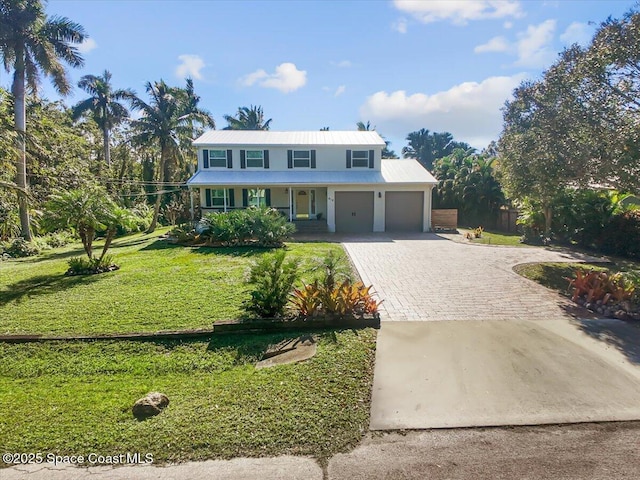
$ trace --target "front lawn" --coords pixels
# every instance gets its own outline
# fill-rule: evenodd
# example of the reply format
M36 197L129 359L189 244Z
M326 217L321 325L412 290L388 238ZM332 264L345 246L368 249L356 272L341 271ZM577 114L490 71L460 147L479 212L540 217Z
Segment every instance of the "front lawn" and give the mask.
M532 246L524 244L520 241L522 234L491 231L484 230L480 238L475 238L469 241L470 243L479 244L497 245L516 246ZM463 236L468 232L473 233L473 229L461 229L458 229Z
M222 335L213 337L212 341L134 342L127 341L53 342L38 344L0 344L0 447L3 452L49 452L62 455L86 455L91 452L106 455L137 452L153 454L154 462L197 460L238 456L309 455L323 458L354 447L368 428L371 387L375 349L375 329L321 333L317 355L306 362L256 371L253 365L267 345L281 340L284 335ZM158 416L141 422L133 418L131 408L134 401L152 390L168 394L170 406Z
M242 302L249 297L243 278L252 261L269 250L245 247L233 248L184 247L171 245L157 238L162 231L150 235L138 234L116 240L110 252L121 267L118 271L96 275L65 277L69 257L83 255L80 244L50 251L36 257L0 262L0 334L74 334L143 332L176 329L210 327L214 320L239 318L242 314ZM299 258L307 270L314 257L323 256L331 249L342 251L341 245L325 243L292 243L287 246L290 256Z

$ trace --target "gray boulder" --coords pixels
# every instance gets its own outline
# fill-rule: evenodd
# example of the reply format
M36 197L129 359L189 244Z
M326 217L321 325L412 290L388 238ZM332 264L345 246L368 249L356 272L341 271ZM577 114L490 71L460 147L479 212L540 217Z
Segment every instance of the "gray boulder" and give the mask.
M152 416L158 415L165 408L169 405L169 399L165 394L157 392L152 392L136 401L132 409L133 416L139 419L145 419Z

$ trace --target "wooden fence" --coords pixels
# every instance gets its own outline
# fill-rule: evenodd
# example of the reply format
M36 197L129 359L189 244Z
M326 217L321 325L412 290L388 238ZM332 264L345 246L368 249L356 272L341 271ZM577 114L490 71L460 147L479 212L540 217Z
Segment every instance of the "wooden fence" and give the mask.
M457 228L458 213L457 209L433 209L432 212L432 226L433 230L456 230Z

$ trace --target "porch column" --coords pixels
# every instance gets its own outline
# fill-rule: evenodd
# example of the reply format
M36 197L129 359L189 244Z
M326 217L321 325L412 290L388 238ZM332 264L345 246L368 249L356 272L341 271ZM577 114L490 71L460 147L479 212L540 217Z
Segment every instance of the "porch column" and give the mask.
M292 187L289 187L289 221L292 222L293 220L293 198Z
M190 215L191 221L194 221L195 212L194 207L194 189L190 188L189 187L190 207Z
M227 210L227 189L225 188L223 188L223 210L226 214Z

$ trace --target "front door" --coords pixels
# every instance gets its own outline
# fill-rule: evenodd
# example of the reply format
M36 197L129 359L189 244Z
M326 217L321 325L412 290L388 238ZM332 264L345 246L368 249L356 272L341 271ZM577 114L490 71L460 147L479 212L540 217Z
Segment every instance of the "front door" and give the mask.
M314 218L316 214L316 189L298 189L294 191L295 197L294 201L295 205L295 217L299 219Z

